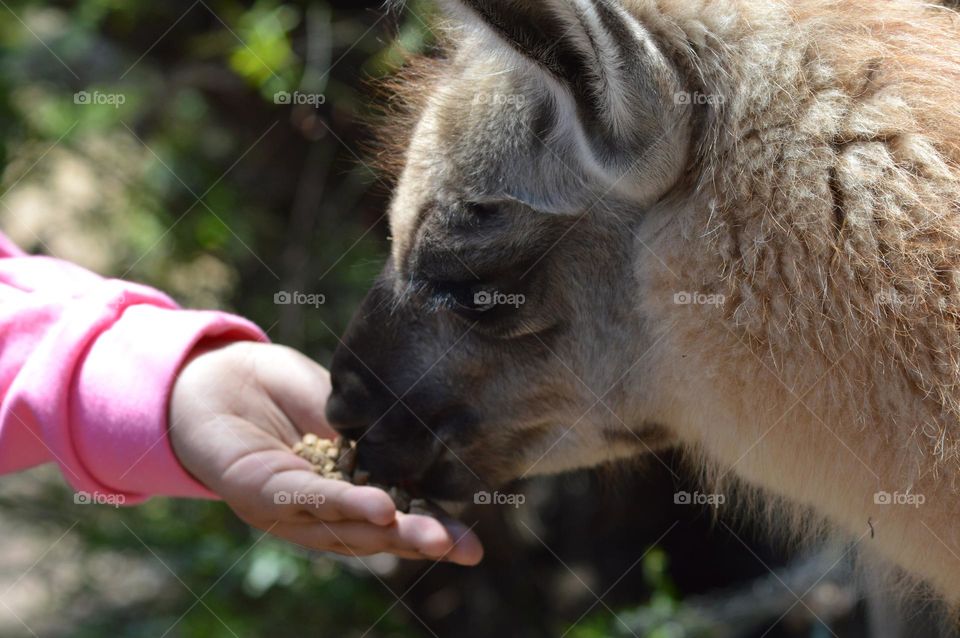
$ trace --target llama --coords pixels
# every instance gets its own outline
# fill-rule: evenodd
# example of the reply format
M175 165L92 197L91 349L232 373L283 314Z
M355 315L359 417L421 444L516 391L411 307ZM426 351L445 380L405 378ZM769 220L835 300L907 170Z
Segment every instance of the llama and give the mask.
M735 483L817 519L929 585L950 604L960 602L960 136L960 15L922 1L740 0L446 0L443 49L403 91L409 110L391 215L392 255L335 355L329 417L344 434L359 440L360 459L381 481L407 484L434 498L458 500L518 478L587 467L680 446L713 482ZM801 526L800 513L785 522Z

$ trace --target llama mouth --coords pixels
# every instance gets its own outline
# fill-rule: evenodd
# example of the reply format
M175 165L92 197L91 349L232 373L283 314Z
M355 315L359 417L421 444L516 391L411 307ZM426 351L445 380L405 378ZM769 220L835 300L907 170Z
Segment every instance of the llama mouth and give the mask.
M384 460L385 450L376 446L365 446L362 441L358 447L358 467L364 475L368 476L371 484L394 486L409 494L412 498L444 503L444 509L448 509L447 504L472 502L478 492L487 489L479 477L453 453L438 442L436 452L423 456L398 462L398 450L389 450L392 462ZM417 467L417 471L410 471L409 467ZM415 461L417 465L412 465L409 461Z
M408 479L393 480L366 470L361 463L357 442L346 438L326 439L309 432L291 448L292 452L311 463L315 472L330 480L346 481L358 486L369 486L381 489L389 494L399 512L431 516L440 520L446 520L454 516L451 512L463 510L454 502L448 501L441 503L439 498L431 498L431 494L417 487L425 483Z
M427 471L421 479L419 487L431 500L458 503L469 503L474 501L477 494L489 489L485 482L478 476L462 461L449 452L444 451L439 458Z

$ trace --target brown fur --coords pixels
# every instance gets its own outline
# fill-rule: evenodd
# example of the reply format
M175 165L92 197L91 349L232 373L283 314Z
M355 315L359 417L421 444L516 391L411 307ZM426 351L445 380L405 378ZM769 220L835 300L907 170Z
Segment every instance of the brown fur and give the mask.
M405 63L398 71L373 85L373 95L378 110L368 120L375 135L365 150L372 166L392 185L399 179L405 164L405 157L416 123L435 84L441 80L443 70L448 63L445 56L443 45L430 54L409 55Z
M724 379L714 385L715 395L740 396L736 429L704 434L702 424L687 439L724 468L769 491L825 513L859 538L873 513L881 542L870 542L893 561L927 577L954 600L958 593L958 441L960 437L960 334L957 323L960 306L960 116L954 91L960 76L960 43L957 14L921 3L796 1L788 3L684 3L681 11L668 12L666 3L636 3L643 20L687 67L691 84L727 99L709 126L696 161L700 206L682 219L683 242L665 242L661 255L687 286L726 294L723 321L687 323L685 339L704 346L689 369L720 366ZM921 493L928 499L920 510L869 506L870 490ZM660 284L670 290L678 283L669 277Z
M691 148L652 145L649 156L670 152L684 160L675 175L669 163L649 163L650 171L629 171L613 183L673 179L651 200L637 200L632 208L603 190L596 206L586 197L582 224L548 245L537 268L539 299L521 311L524 343L465 340L474 367L496 371L469 379L469 398L496 434L455 447L470 465L489 467L491 450L525 440L524 454L480 477L497 482L518 476L531 464L551 471L616 459L655 445L652 434L666 427L721 484L731 478L795 508L780 520L810 538L803 511L931 584L947 601L960 602L960 108L960 18L951 10L916 1L742 0L623 0L621 4L649 33L671 68L650 64L651 85L722 97L717 107L664 108L637 119L645 131L667 120L664 136L686 134ZM477 230L435 202L455 202L464 179L482 171L486 157L514 153L526 125L512 113L471 108L465 88L542 92L554 89L500 45L476 36L467 53L452 44L450 56L426 66L415 81L400 81L404 95L416 97L417 137L389 135L403 146L403 175L394 208L394 264L386 276L398 290L422 273L415 267L443 250L479 269L468 255L510 246L517 236ZM458 379L456 328L445 318L430 319L429 341L422 314L408 322L427 371ZM678 290L724 295L720 310L674 303ZM874 495L883 491L922 495L926 502L919 508L876 504ZM612 446L602 435L625 426L635 435L637 446ZM509 203L524 237L535 237L527 210ZM571 174L556 181L569 185L581 168L568 153L554 153ZM535 221L545 229L565 228L545 213ZM589 406L600 397L610 414ZM497 365L476 366L484 355Z

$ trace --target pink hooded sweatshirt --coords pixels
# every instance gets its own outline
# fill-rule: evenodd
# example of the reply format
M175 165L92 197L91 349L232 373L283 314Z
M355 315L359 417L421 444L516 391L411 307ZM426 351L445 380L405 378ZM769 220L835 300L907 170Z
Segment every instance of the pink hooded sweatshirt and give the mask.
M217 498L181 467L173 452L168 435L168 402L176 375L193 348L203 339L266 340L264 333L250 322L224 313L181 310L168 296L150 288L128 282L104 279L73 264L47 257L27 255L0 233L0 475L55 461L74 490L122 498L128 504L140 502L153 495Z

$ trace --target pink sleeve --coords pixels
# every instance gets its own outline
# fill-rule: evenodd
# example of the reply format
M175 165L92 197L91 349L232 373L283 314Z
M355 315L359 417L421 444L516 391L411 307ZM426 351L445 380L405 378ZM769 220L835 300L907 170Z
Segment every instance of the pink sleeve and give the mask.
M177 372L192 349L201 339L267 340L262 331L248 321L224 313L181 310L164 294L144 286L100 277L72 264L46 257L27 256L0 233L0 475L54 461L75 490L113 497L122 496L125 503L137 503L153 495L216 498L179 465L168 438L168 400Z

